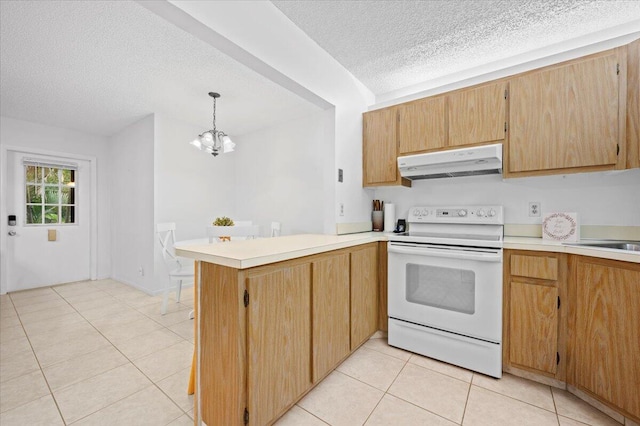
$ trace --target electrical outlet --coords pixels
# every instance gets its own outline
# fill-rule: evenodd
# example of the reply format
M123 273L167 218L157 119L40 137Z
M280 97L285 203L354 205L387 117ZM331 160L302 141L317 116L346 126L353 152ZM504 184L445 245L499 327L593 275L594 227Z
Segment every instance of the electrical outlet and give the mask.
M142 266L141 265L138 269L138 272L140 276L144 276L144 270Z
M539 202L529 202L529 217L540 217L541 215L541 203Z
M344 216L344 203L340 203L339 206L339 214L340 216Z

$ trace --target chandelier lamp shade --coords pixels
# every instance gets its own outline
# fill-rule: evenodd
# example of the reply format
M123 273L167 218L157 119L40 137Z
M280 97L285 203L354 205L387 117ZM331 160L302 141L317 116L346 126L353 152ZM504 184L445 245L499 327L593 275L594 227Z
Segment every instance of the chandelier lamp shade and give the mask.
M234 151L235 145L227 134L217 129L216 124L216 101L221 95L215 92L209 92L209 96L213 98L213 129L204 132L192 141L189 143L198 149L207 152L216 157L220 153L226 153Z

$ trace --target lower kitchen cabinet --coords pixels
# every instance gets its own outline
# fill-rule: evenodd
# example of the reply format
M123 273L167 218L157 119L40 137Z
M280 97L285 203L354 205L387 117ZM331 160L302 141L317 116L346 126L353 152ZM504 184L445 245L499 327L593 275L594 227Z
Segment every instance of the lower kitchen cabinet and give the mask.
M566 330L561 301L566 288L565 283L566 258L561 254L541 252L529 252L505 250L504 305L503 362L506 366L522 369L556 379L564 380L565 353L564 346Z
M267 425L273 422L330 372L378 328L378 242L241 270L201 261L196 263L201 280L198 317L200 322L198 359L200 364L199 386L202 404L202 420L209 425ZM352 344L352 334L359 343Z
M378 249L377 243L373 243L351 250L351 260L350 270L351 278L351 350L355 349L375 332L378 328L378 267L377 263Z
M555 286L525 283L512 281L510 292L510 326L509 359L511 364L517 366L523 366L556 376L558 355L558 310L557 306L558 290Z
M294 400L311 386L311 367L309 363L311 347L311 337L309 332L311 325L311 264L304 264L248 276L246 282L250 301L247 312L247 350L248 356L247 371L247 407L252 417L252 424L266 424L288 407Z
M628 417L640 422L640 398L638 393L640 383L640 264L605 260L575 255L572 259L573 278L570 289L575 299L575 308L572 313L572 326L575 330L571 343L572 361L569 374L569 383L623 412Z
M350 283L349 265L350 259L348 252L340 252L340 254L325 256L313 262L313 285L312 322L313 382L317 382L332 370L334 366L348 355L350 351L350 316L349 305Z
M505 371L523 375L547 383L549 378L555 380L555 385L561 386L566 382L573 393L579 391L607 405L635 422L640 422L640 399L637 391L640 387L640 264L582 256L532 251L504 250L504 303L503 364Z

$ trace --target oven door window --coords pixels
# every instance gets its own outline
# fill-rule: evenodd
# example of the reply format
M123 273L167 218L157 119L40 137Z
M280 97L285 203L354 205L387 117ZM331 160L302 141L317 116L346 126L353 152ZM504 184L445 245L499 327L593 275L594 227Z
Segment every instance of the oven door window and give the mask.
M413 303L471 315L475 313L475 294L476 290L475 279L475 272L470 270L447 268L428 265L407 263L406 268L406 301Z

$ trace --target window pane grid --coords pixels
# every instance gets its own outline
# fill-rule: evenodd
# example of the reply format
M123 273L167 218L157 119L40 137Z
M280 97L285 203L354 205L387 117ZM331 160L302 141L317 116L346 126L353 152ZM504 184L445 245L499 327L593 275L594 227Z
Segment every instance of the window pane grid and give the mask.
M52 167L25 165L25 195L26 225L75 224L75 209L76 205L75 192L75 170L58 167Z

